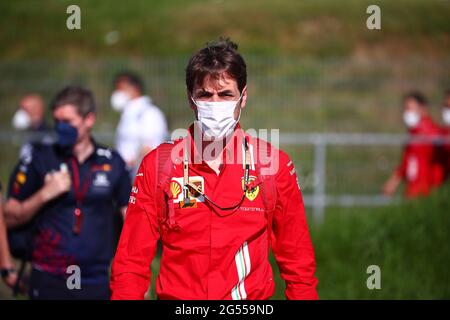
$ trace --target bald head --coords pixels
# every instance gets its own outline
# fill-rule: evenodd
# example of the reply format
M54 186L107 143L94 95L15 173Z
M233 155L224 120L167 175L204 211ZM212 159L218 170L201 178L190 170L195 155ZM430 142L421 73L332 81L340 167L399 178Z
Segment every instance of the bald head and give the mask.
M34 128L38 127L42 123L44 119L45 109L45 105L43 100L41 96L37 94L28 94L21 98L19 106L23 110L29 114L31 121L31 127Z

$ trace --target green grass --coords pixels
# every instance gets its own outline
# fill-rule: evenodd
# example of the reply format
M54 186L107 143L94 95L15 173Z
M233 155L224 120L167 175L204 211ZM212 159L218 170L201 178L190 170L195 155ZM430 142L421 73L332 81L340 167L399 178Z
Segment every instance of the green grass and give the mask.
M118 0L101 0L97 1L81 0L74 1L64 0L19 0L14 2L4 1L0 4L0 41L3 45L0 50L0 57L13 59L28 57L58 57L71 60L77 57L165 55L189 54L204 43L221 35L230 36L240 43L244 52L268 55L289 54L295 56L344 56L366 50L384 48L392 54L406 53L410 49L424 53L434 52L444 56L450 45L448 40L450 4L446 1L404 0L391 1L385 0L354 0L336 1L330 0L280 1L262 0L207 0L169 0L165 1L147 0L130 0L125 2ZM379 4L382 15L382 31L369 31L366 27L366 8L371 4ZM72 3L81 7L81 30L69 31L66 27L66 7ZM106 34L111 31L119 31L119 42L109 46L105 41Z
M278 128L283 132L403 132L399 111L400 96L408 90L419 87L431 98L433 115L438 116L443 90L450 85L450 19L450 2L438 0L399 0L395 1L347 0L308 0L302 1L280 0L229 0L225 1L175 0L161 1L139 0L78 0L19 0L0 2L0 130L9 130L11 118L21 95L31 91L40 92L48 102L62 86L71 83L83 84L94 91L98 105L97 131L113 131L120 116L110 110L109 103L112 77L119 70L132 69L140 72L146 81L146 88L156 103L167 114L170 129L188 126L192 119L192 111L187 107L183 73L188 57L204 43L221 35L229 36L238 43L248 64L249 100L241 120L244 128ZM330 209L324 225L312 232L317 251L321 297L325 298L404 297L414 297L413 290L401 292L388 286L394 283L398 288L418 287L416 282L429 277L414 270L418 267L427 270L423 263L416 263L408 274L402 261L394 259L397 254L407 262L416 257L416 250L404 247L421 228L448 228L448 223L436 224L445 217L441 205L420 202L382 209ZM399 159L400 148L382 147L332 147L328 149L327 176L327 191L333 194L352 193L375 194ZM311 192L313 162L313 149L308 146L291 146L285 149L295 162L305 192ZM0 142L0 179L4 184L17 159L19 144L9 140ZM368 291L365 287L365 267L379 261L384 276L381 291ZM370 31L365 28L366 8L370 4L379 4L382 11L382 31ZM79 4L82 12L82 31L70 31L65 28L68 4ZM119 41L111 46L105 42L105 35L112 30L119 32ZM410 227L419 226L406 234L402 220L411 221ZM377 247L394 250L392 256L379 254ZM426 287L417 289L417 294L425 297L431 294ZM435 251L426 238L430 254ZM395 241L383 243L382 236ZM445 201L442 196L429 201ZM398 274L403 284L395 284ZM412 280L402 279L412 273ZM401 250L411 250L409 256Z
M384 208L329 209L323 226L311 228L312 237L316 252L317 266L317 275L319 279L319 294L322 299L450 299L450 274L449 270L450 260L450 185L426 199L416 200ZM368 265L378 265L381 269L381 290L367 290L366 281L369 276L366 272ZM279 291L276 297L281 297Z

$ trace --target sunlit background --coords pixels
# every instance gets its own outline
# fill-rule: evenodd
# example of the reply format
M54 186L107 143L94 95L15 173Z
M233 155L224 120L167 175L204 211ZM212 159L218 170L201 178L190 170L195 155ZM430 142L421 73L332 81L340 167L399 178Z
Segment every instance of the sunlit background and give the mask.
M432 112L438 122L444 90L450 88L450 1L441 0L359 1L232 0L196 1L103 0L99 1L22 0L0 2L0 180L6 188L9 175L18 157L22 137L12 130L11 120L22 95L32 92L42 94L47 102L66 84L81 84L93 90L98 104L98 121L94 134L104 143L113 145L114 132L120 115L112 110L109 103L114 75L122 70L134 70L144 78L147 92L166 115L171 129L187 127L193 120L192 110L188 107L184 79L184 70L190 56L207 42L226 35L236 42L248 65L248 102L241 119L244 128L278 128L282 134L281 146L294 159L305 198L313 241L316 249L320 297L352 299L403 298L450 298L450 277L447 269L450 264L450 202L449 187L427 199L411 202L386 199L380 195L382 185L400 160L401 144L392 142L405 132L401 119L401 96L411 89L419 89L429 98ZM382 290L367 290L367 266L372 264L380 265L382 276ZM81 30L67 30L66 7L76 3L81 9ZM368 30L366 9L372 3L381 7L381 30ZM275 298L283 298L283 283L278 281ZM1 284L0 298L11 298L10 292ZM365 138L352 143L357 137L370 137L381 142L368 144ZM342 139L339 145L333 142L336 137ZM158 269L157 259L151 268ZM392 135L393 141L385 142Z

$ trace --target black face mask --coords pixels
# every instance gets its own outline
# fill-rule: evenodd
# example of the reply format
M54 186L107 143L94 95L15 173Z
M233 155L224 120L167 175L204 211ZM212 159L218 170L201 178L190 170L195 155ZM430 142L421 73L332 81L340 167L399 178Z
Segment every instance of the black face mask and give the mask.
M65 148L72 148L75 144L77 140L78 136L78 131L76 128L69 124L65 122L60 121L55 124L55 129L57 136L57 143L60 147Z

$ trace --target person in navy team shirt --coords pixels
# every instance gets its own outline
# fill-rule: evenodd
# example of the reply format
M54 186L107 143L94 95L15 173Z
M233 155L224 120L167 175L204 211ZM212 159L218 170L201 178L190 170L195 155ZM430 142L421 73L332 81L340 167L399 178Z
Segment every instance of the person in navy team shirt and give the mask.
M130 178L124 161L115 151L98 145L91 135L91 131L96 119L94 98L91 91L81 87L69 86L58 93L51 104L57 138L55 144L34 144L30 151L23 155L10 178L8 197L5 207L5 220L9 228L13 228L34 221L35 228L31 258L32 268L29 293L31 299L109 299L108 271L113 254L113 227L114 215L119 207L124 217L131 188ZM80 280L78 287L73 288L77 283L77 274Z

